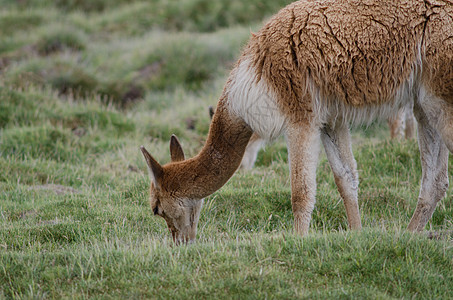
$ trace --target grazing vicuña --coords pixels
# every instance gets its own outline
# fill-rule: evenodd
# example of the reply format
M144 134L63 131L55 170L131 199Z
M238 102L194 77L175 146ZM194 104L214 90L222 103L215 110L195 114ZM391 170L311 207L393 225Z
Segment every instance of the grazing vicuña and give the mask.
M289 5L276 14L257 34L253 34L231 73L218 103L205 145L197 156L186 160L180 145L174 136L171 141L172 162L162 166L142 147L151 175L151 203L153 212L166 220L176 242L194 240L203 199L224 185L240 165L246 147L254 131L262 138L273 139L281 134L286 134L289 153L291 184L291 197L295 230L302 235L307 233L315 202L316 182L315 178L320 144L324 146L339 191L344 201L350 229L361 229L361 223L358 206L358 174L351 147L349 124L368 122L381 117L390 117L411 101L418 124L418 137L423 170L418 204L408 227L412 231L422 231L434 212L437 203L445 195L448 185L447 166L449 151L453 151L453 2L436 0L304 0Z

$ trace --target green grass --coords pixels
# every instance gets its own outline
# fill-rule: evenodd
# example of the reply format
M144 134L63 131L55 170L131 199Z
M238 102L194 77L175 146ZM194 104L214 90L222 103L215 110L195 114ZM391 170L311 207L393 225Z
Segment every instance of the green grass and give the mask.
M71 297L109 296L114 297L187 298L207 298L211 299L226 298L324 298L328 297L343 298L355 297L364 298L407 298L413 295L422 298L441 298L447 296L444 292L451 280L451 276L439 277L439 273L448 274L451 270L451 258L440 243L427 243L423 239L398 232L385 233L373 231L366 231L360 234L352 233L322 234L301 239L292 235L272 234L264 236L243 235L235 239L212 238L196 246L170 247L168 242L148 238L138 241L115 239L101 244L81 242L70 250L56 249L51 253L38 250L8 256L1 261L5 266L14 266L7 277L17 296L53 297L61 294L62 290L72 290ZM59 226L60 230L69 236L73 237L65 227ZM32 286L24 285L25 279L35 282ZM39 290L39 285L46 285L47 290Z
M143 145L162 163L169 162L169 140L172 133L177 134L188 157L195 155L204 143L210 121L207 107L215 104L231 67L250 34L265 18L289 1L207 1L203 0L165 1L92 1L22 1L0 0L0 175L0 298L211 298L279 298L366 298L391 299L395 298L452 299L453 273L453 204L451 188L438 206L424 234L408 234L405 229L415 208L421 173L416 141L389 141L387 125L377 123L353 130L354 151L358 164L360 181L359 200L364 231L348 232L345 211L326 158L322 153L317 175L318 193L309 236L302 239L293 233L287 151L283 137L259 152L256 168L248 172L238 171L224 187L206 199L201 214L197 243L175 247L163 219L154 217L148 203L149 178L138 146ZM427 239L428 231L433 232L434 239Z

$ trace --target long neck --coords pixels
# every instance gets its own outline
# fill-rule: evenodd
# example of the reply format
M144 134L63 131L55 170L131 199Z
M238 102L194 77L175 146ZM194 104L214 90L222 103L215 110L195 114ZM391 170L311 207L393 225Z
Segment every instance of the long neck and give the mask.
M168 174L167 180L172 180L174 185L179 186L178 191L185 197L201 199L211 194L222 187L231 177L240 165L245 149L252 134L252 130L243 120L236 116L232 115L229 111L226 103L227 97L224 92L224 96L220 100L212 120L207 140L204 146L198 155L185 161L168 165L164 173Z

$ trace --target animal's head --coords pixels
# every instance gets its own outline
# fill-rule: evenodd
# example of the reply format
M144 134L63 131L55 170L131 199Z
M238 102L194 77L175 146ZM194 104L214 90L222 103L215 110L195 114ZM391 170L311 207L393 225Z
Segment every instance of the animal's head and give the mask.
M164 218L176 244L195 241L197 230L197 226L201 209L203 203L202 199L192 199L186 196L188 187L181 184L178 168L185 159L183 150L177 138L173 135L170 142L171 163L161 166L149 153L142 145L141 150L144 156L148 166L151 180L150 189L150 202L153 214Z

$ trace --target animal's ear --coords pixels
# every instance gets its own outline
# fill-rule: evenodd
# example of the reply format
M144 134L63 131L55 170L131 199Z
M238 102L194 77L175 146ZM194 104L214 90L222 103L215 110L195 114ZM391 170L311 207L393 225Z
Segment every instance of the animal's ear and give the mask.
M145 146L141 146L140 148L147 163L149 171L150 171L151 177L154 182L155 186L158 187L160 186L163 176L163 169L161 165L154 159L144 147Z
M214 112L215 114L214 107L210 106L209 107L209 116L211 119L211 121L213 116L214 118Z
M171 162L176 162L185 160L185 156L183 150L179 141L175 135L171 135L170 146Z

